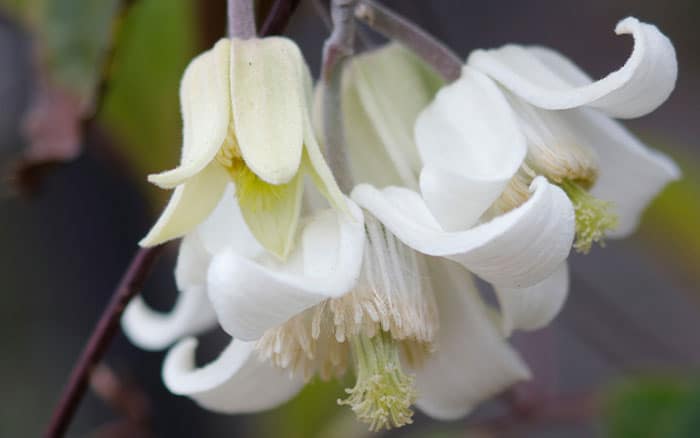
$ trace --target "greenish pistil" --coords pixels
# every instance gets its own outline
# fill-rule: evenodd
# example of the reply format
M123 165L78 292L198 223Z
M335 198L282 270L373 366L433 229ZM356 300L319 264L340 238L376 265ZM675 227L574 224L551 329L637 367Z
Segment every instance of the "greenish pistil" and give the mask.
M614 204L594 197L578 184L569 180L564 180L560 185L570 199L573 205L575 213L575 223L576 241L573 247L580 253L587 254L590 250L593 243L598 243L602 248L605 244L604 240L608 232L616 228L618 224L618 217L612 210Z
M360 420L368 424L371 431L378 431L382 429L389 429L412 423L413 412L410 407L416 401L416 394L413 377L405 374L401 368L398 344L392 339L390 334L381 330L376 335L370 338L362 334L357 335L350 339L351 346L356 362L356 385L351 389L345 389L349 396L343 400L338 400L339 405L349 405Z

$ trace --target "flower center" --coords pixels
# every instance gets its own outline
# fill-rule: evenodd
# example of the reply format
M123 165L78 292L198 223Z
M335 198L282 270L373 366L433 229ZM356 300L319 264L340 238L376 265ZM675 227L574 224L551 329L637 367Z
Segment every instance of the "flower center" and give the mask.
M589 252L593 243L597 243L601 246L605 246L604 240L608 232L616 228L618 224L618 217L612 210L612 203L596 198L589 193L580 185L575 182L569 180L565 180L559 185L568 195L573 205L575 213L575 223L576 241L573 247L579 252L585 254Z
M413 412L410 407L416 401L416 394L413 376L406 375L402 370L399 357L399 346L389 333L382 330L371 338L362 334L351 338L352 351L356 362L356 385L351 389L345 389L349 396L345 399L337 401L341 405L349 405L360 420L368 424L371 431L375 431L411 424Z
M292 373L301 372L307 379L316 374L325 379L342 376L348 368L348 359L352 356L355 360L357 380L355 387L347 392L351 395L340 404L351 406L360 419L369 423L371 428L376 429L409 424L412 413L409 408L414 400L413 381L402 372L399 357L411 368L419 367L434 350L433 345L438 329L437 305L431 288L420 273L425 271L424 260L412 250L401 243L367 212L365 211L366 241L362 272L355 289L341 297L327 300L295 316L280 326L267 331L256 344L259 357Z
M280 198L281 186L270 184L261 179L248 167L243 158L241 153L240 148L231 123L225 140L218 152L216 156L217 161L225 168L236 187L236 195L241 203L246 205L251 211L261 211L267 208L266 202Z

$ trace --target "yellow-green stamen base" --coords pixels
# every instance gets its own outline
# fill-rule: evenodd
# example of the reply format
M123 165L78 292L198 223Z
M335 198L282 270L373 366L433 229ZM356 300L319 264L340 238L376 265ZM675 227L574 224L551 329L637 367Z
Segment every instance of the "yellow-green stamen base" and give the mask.
M351 389L345 389L349 396L343 400L338 400L339 405L349 405L360 420L368 424L371 431L377 431L411 424L413 413L411 406L416 401L416 394L413 377L405 374L401 367L399 356L399 345L391 337L390 333L381 331L371 338L361 334L352 337L350 341L353 353L356 360L356 385Z
M612 210L614 204L594 197L578 184L569 180L564 180L560 185L570 199L573 205L575 213L575 223L576 241L573 247L580 253L587 254L590 250L593 243L598 243L601 247L605 246L604 240L608 232L616 228L618 224L618 217Z

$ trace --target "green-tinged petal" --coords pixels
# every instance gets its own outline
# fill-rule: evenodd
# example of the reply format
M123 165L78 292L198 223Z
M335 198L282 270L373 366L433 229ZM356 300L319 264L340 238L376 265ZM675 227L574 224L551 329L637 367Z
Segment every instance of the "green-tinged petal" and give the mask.
M248 167L262 180L271 184L282 184L290 182L298 172L301 159L304 126L303 115L307 111L305 98L301 84L300 66L306 64L296 44L287 38L271 37L266 39L232 40L231 49L231 72L230 83L234 125L241 154Z
M229 74L230 40L222 39L210 50L195 58L189 65L184 73L180 89L180 98L183 123L183 146L181 162L177 168L158 174L149 176L149 181L163 188L175 187L205 168L215 157L227 135L230 121L231 107L229 95Z
M300 216L303 191L303 172L298 172L291 181L284 184L275 185L265 182L245 166L241 165L234 171L230 173L236 185L236 194L242 215L251 232L257 241L267 250L282 260L286 259L290 252L295 238Z
M144 247L153 246L175 238L180 237L190 231L207 218L207 217L216 206L222 195L229 180L227 173L217 162L213 162L185 183L176 188L167 206L156 223L147 235L138 243Z
M301 71L303 94L306 103L305 110L303 114L304 130L304 159L309 164L307 167L314 183L318 189L333 207L346 210L345 197L339 187L326 161L316 138L311 116L311 108L314 98L313 93L311 76L307 66L304 64Z
M388 157L390 170L384 169L377 174L397 173L399 179L382 185L403 185L416 189L421 163L413 138L413 129L417 116L431 101L443 82L433 70L412 53L398 44L392 43L381 48L353 58L344 72L343 82L343 109L349 152L354 165L353 172L359 181L376 184L376 177L362 170L367 166L387 165L376 158Z

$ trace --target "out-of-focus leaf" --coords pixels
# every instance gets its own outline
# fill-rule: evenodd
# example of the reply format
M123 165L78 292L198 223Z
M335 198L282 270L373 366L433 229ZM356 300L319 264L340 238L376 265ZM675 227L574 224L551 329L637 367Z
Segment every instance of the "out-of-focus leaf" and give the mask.
M336 402L338 398L343 398L345 394L343 388L350 386L347 382L334 380L329 382L325 382L315 379L306 385L300 394L291 401L280 408L270 412L257 416L255 420L263 436L294 438L302 438L325 437L324 431L328 431L327 427L341 414L340 409ZM352 437L358 436L351 433ZM366 429L366 426L359 430Z
M661 249L670 253L674 256L673 261L691 277L700 279L700 273L697 269L700 257L700 201L700 161L693 155L684 155L674 151L674 157L682 168L683 174L682 179L669 185L652 204L646 213L641 228L643 237L651 241Z
M47 66L53 79L61 85L72 90L84 98L89 99L100 74L102 56L111 33L113 16L120 0L104 0L100 1L88 0L44 0L42 18L39 29L45 52Z
M145 181L145 174L166 169L175 164L180 153L181 135L181 124L178 97L178 91L180 78L189 60L193 57L196 43L194 4L188 0L139 0L132 8L121 33L122 38L118 41L106 99L100 117L118 137L121 150L138 177ZM161 197L168 194L161 190L152 189L149 194Z
M642 378L617 385L609 392L605 409L605 423L610 438L692 438L700 436L700 384L696 381L657 377L655 378Z

